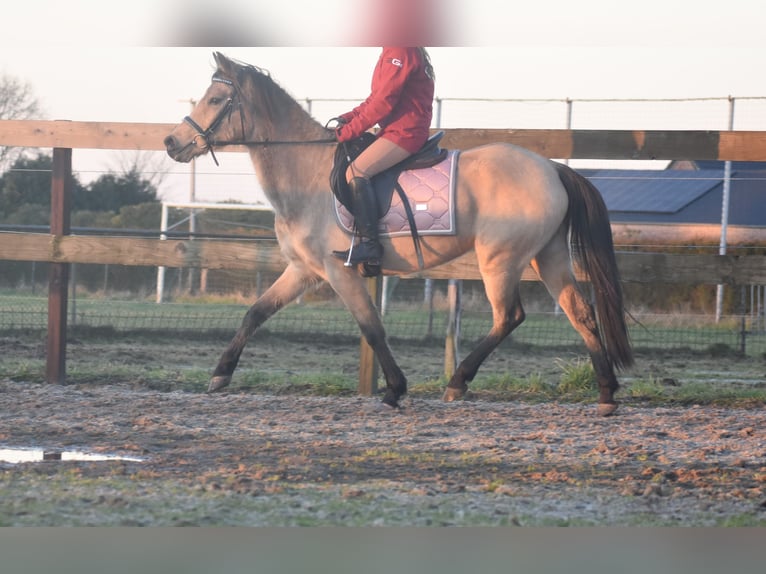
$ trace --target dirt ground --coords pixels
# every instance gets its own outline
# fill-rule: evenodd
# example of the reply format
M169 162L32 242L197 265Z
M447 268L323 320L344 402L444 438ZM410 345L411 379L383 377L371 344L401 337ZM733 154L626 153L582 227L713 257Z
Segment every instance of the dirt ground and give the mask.
M597 418L594 404L504 402L483 400L446 404L431 396L407 397L400 412L381 411L377 397L259 393L233 385L229 392L211 395L155 384L150 373L131 380L71 382L62 386L24 380L24 375L4 373L0 380L0 446L78 449L137 457L141 461L0 463L0 523L7 525L325 525L733 525L766 525L766 419L762 408L731 408L708 406L649 407L625 400L615 417ZM74 344L70 355L76 368L86 354L118 369L119 361L161 363L171 370L183 362L211 366L221 348L202 343L186 346L188 355L164 347L140 348L131 343ZM261 342L241 367L286 372L285 356L293 356L295 365L306 364L305 351L318 345ZM399 352L411 381L439 369L439 357L425 361L423 349ZM354 369L356 349L351 345L330 355L334 369ZM4 353L40 355L34 344L5 338L0 346ZM515 357L519 370L548 373L555 357L545 356L536 368L530 357ZM659 372L668 361L642 367ZM312 368L328 368L323 354ZM727 369L718 359L717 371Z

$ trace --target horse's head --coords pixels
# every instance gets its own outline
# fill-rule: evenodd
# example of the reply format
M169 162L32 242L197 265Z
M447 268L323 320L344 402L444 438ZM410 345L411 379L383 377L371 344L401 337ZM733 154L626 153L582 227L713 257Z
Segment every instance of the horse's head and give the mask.
M284 90L275 83L266 71L251 65L229 59L217 51L214 55L217 68L205 93L182 123L175 127L164 141L168 153L175 161L186 162L209 151L217 165L214 150L216 146L240 144L253 148L281 144L322 143L335 143L334 133L317 122Z
M210 151L213 158L217 163L212 146L230 142L242 141L246 137L245 126L240 94L240 79L242 67L216 51L215 56L217 68L205 93L198 101L189 115L165 138L164 143L170 157L179 162L189 162L194 158Z

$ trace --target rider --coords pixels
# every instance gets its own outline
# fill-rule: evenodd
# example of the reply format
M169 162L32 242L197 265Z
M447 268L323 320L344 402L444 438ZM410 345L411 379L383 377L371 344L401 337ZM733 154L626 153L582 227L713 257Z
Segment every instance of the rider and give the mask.
M428 138L432 115L435 75L427 51L421 47L384 47L373 73L370 94L364 102L338 118L339 125L335 131L338 142L345 142L355 139L377 124L381 129L375 133L376 138L348 167L346 177L352 196L354 217L361 242L353 250L349 263L353 265L360 263L379 265L383 252L379 239L378 222L379 214L371 180L373 176L402 161L419 150ZM348 260L349 251L333 251L336 257Z

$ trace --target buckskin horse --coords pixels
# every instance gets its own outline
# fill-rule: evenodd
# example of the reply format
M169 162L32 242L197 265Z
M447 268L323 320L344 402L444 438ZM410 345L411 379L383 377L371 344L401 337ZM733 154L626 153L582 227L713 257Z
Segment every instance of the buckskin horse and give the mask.
M494 321L489 332L459 364L443 393L444 401L463 399L482 362L525 318L519 291L522 272L531 265L584 341L591 359L599 389L597 413L605 417L618 409L614 396L619 386L615 372L634 363L608 214L598 190L585 178L567 166L515 145L493 143L460 151L455 172L455 233L422 237L420 254L409 236L383 236L384 254L381 264L383 274L403 275L438 266L474 250ZM209 383L208 393L228 386L247 341L266 320L317 282L327 281L352 314L378 360L387 384L381 403L395 409L407 391L407 381L389 347L382 322L361 275L331 253L348 247L348 235L337 222L329 180L335 149L333 131L317 121L265 71L214 52L216 68L208 88L189 115L164 140L168 155L178 162L187 162L209 151L215 161L214 148L238 143L247 146L258 179L275 212L275 231L287 265L283 273L247 311L241 325L220 358ZM592 306L579 287L573 271L575 261L591 283L595 301Z

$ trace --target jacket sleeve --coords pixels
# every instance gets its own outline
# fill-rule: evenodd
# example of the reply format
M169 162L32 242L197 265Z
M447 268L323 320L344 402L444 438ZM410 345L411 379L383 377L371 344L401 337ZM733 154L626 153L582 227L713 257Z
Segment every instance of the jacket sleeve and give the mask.
M339 141L348 141L356 138L375 125L384 120L392 112L399 100L407 80L417 63L405 48L385 49L381 56L381 63L373 79L373 90L366 100L351 111L339 116L348 123L339 127L336 133Z

